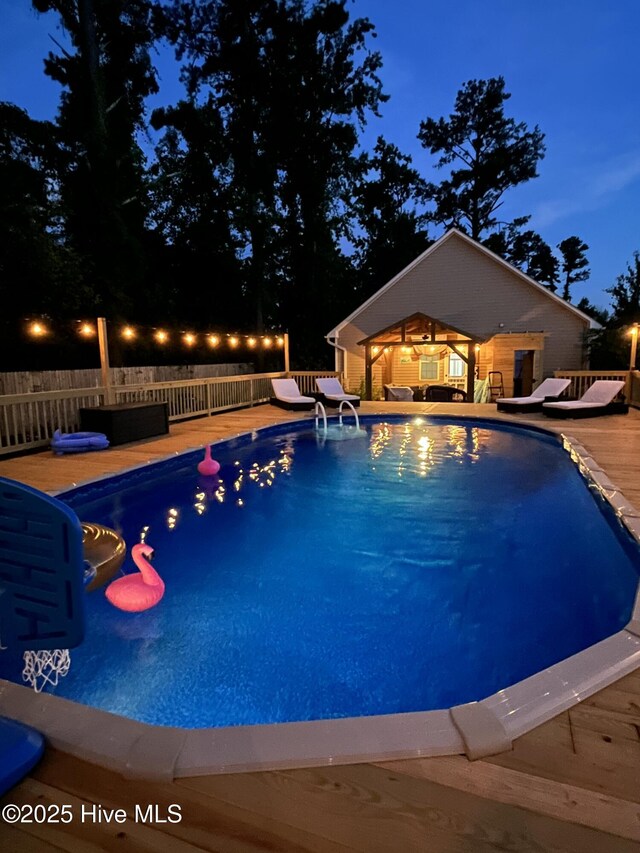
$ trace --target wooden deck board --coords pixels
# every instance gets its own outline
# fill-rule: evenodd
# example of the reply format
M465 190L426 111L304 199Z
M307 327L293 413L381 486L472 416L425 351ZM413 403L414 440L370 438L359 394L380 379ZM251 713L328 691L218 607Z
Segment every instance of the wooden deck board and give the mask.
M17 851L198 850L250 853L257 851L365 852L412 851L455 853L494 851L565 851L569 853L640 853L640 674L639 670L515 741L512 751L471 763L461 756L325 768L193 778L166 784L125 781L111 772L49 749L35 772L6 796L2 802L35 803L94 803L108 808L123 807L133 817L135 803L181 804L184 817L182 823L145 826L130 821L123 827L74 823L69 826L0 826L0 847ZM173 424L167 437L76 456L55 457L50 451L0 461L0 474L50 492L266 425L302 417L266 405ZM640 413L581 421L553 421L537 414L521 418L497 414L493 405L362 403L362 412L467 414L534 423L578 438L634 505L640 509Z

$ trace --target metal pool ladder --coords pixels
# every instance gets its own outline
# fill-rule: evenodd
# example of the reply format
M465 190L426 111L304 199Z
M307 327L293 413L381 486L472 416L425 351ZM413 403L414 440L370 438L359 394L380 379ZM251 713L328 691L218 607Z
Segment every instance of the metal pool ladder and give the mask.
M355 408L351 402L347 400L343 400L340 404L338 412L339 412L339 425L343 427L343 407L346 405L352 410L355 420L356 431L360 429L359 424L359 420L358 415ZM326 417L325 422L326 424Z
M321 414L323 421L323 429L326 436L328 430L326 410L322 402L316 401L314 412L315 416L315 427L317 431L319 427L319 417Z
M328 432L328 425L326 411L325 407L322 402L317 401L314 408L315 424L316 431L319 431L319 420L322 416L324 436L326 436ZM356 431L360 431L359 418L355 408L350 401L342 400L338 408L339 420L338 426L343 428L343 409L345 405L352 410L355 420Z

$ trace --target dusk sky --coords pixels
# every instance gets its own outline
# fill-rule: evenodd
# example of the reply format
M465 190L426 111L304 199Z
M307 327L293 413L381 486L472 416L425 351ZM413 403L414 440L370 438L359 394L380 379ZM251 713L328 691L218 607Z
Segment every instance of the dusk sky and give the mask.
M349 4L352 16L368 17L376 26L378 38L370 43L383 54L381 77L390 101L383 106L383 118L370 120L363 142L369 146L380 133L413 158L415 167L429 179L437 179L432 159L416 138L421 119L450 114L459 87L467 80L503 75L512 98L507 102L507 115L543 130L547 151L536 179L508 193L501 215L504 220L531 213L531 226L552 246L574 233L589 244L590 281L573 286L574 301L584 295L600 307L610 307L604 288L611 286L640 248L640 63L637 58L640 27L640 2L633 0L536 0L528 3L511 0L459 0L455 4L416 0L356 0ZM55 15L38 16L27 0L0 0L0 99L17 103L37 119L54 118L60 88L43 75L42 60L54 45L49 36L60 38ZM181 92L173 65L167 53L157 56L161 78L161 96L148 102L151 107L176 101ZM432 238L442 233L432 228Z

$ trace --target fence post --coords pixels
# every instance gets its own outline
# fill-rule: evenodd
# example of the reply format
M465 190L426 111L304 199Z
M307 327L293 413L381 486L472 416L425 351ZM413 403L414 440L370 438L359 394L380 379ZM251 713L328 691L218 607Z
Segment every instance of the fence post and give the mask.
M105 389L105 400L107 405L111 404L115 402L115 397L111 381L108 346L106 319L102 317L98 317L97 324L100 356L101 370L101 378L102 384Z

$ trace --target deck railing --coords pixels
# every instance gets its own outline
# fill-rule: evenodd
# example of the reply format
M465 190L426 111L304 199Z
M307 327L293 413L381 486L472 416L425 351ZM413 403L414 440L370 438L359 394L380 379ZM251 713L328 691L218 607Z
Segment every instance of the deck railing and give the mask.
M616 380L625 382L625 386L619 396L620 398L623 394L629 403L631 399L632 389L631 373L627 370L609 371L568 371L558 370L553 372L556 378L560 378L571 379L571 384L565 393L566 396L578 399L582 397L586 390L597 380Z
M0 396L0 455L48 446L55 430L74 432L80 428L79 409L101 406L109 402L121 403L142 402L168 402L169 421L177 421L267 402L272 395L271 379L288 377L296 379L302 394L315 390L315 378L341 376L333 371L279 372L151 383L132 385L64 390Z

